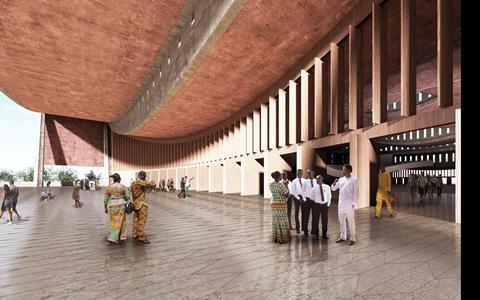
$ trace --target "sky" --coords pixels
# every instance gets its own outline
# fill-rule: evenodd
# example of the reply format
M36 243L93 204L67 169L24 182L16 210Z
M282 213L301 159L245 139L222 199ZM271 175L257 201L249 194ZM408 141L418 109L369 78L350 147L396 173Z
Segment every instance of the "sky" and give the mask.
M13 101L0 90L0 129L1 133L0 138L0 169L9 169L15 171L21 170L30 167L36 167L36 161L38 153L40 120L40 113L33 112L24 108Z

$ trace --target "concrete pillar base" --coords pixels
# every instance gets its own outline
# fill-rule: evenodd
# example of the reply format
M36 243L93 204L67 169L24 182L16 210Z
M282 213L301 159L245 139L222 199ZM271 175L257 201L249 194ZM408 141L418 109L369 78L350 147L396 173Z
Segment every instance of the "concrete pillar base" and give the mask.
M234 161L229 161L224 163L223 170L223 193L226 194L240 193L241 169L239 165Z
M241 195L258 195L260 191L259 180L259 173L263 171L263 167L254 159L250 156L244 156L241 160L241 168L240 166L241 174Z

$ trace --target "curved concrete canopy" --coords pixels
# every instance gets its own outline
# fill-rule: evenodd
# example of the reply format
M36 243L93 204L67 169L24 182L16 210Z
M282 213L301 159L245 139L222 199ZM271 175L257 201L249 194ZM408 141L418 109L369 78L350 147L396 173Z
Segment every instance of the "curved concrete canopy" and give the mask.
M90 1L43 3L25 1L4 1L0 2L0 87L19 103L32 110L53 114L116 123L120 118L131 120L126 112L142 89L146 78L151 76L151 69L165 41L172 38L172 29L185 12L185 6L192 5L192 0L123 2ZM171 98L143 114L132 128L121 133L143 137L169 138L186 136L215 125L235 114L258 97L289 70L357 4L360 0L332 1L263 1L247 0L226 31L189 74L168 74L174 76L184 77L184 82ZM418 77L423 91L427 91L422 73ZM198 5L211 7L213 2L206 0ZM430 81L435 83L434 73ZM389 90L399 92L399 88Z
M141 126L128 133L135 136L169 138L188 135L210 127L226 119L255 99L292 67L346 15L358 1L354 0L340 1L250 1L244 5L242 10L225 33L178 92Z
M113 121L124 111L142 84L183 9L187 0L152 1L81 0L55 1L6 0L0 2L0 88L18 103L31 110L52 114L108 122Z

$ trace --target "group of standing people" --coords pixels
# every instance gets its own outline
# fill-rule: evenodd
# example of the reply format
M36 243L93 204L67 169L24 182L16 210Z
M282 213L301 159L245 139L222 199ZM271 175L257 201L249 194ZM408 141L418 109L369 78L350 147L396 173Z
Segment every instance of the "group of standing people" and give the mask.
M144 230L148 214L148 204L145 197L145 189L152 189L156 187L155 182L146 182L146 172L140 171L137 179L133 182L129 188L120 183L121 179L119 174L115 173L110 176L114 182L107 187L104 199L104 203L105 213L110 213L110 227L107 239L112 243L117 244L127 239L126 223L127 206L133 205L133 239L146 244L151 244L146 238Z
M423 201L428 197L428 199L433 199L433 195L441 196L443 184L441 176L434 176L432 177L428 174L425 176L424 172L421 172L420 176L416 174L410 174L410 176L407 183L411 200L413 203L416 198L416 193L418 192L420 196L420 203L423 204Z
M162 191L168 192L172 192L175 191L174 184L174 182L172 178L168 178L166 182L165 179L160 180L159 183L159 189Z
M10 180L9 183L10 185L5 184L3 187L3 194L1 207L0 220L6 210L8 214L8 223L13 225L13 213L16 214L19 221L21 220L21 217L16 209L19 195L19 189L15 185L13 180Z
M286 172L281 173L277 171L271 174L274 181L270 186L272 197L271 205L272 209L272 225L273 241L280 243L288 243L291 239L291 235L290 230L293 230L291 219L292 205L295 209L295 229L298 234L302 230L306 239L310 233L318 239L320 238L319 222L321 216L322 224L322 238L326 240L330 238L327 236L328 226L328 212L331 202L331 191L339 190L339 195L338 214L340 225L340 234L337 243L349 240L349 245L353 245L356 241L354 211L358 204L358 183L356 178L351 175L352 169L351 165L345 164L342 169L343 176L339 179L335 180L331 187L323 182L323 176L319 175L315 177L313 170L307 170L307 178L303 178L303 170L297 170L297 177L291 182L287 177ZM309 232L309 224L310 214L312 215L311 227ZM301 210L301 224L298 216ZM347 224L349 234L347 237Z

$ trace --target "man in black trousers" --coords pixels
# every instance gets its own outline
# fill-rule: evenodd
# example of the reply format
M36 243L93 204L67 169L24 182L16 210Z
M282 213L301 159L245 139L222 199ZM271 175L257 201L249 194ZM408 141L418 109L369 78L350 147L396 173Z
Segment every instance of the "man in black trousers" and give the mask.
M314 202L311 194L312 189L317 185L316 181L314 177L315 175L314 171L309 169L307 172L308 179L307 177L306 182L302 187L303 191L304 198L305 196L305 201L302 205L302 226L304 233L305 238L307 238L309 233L308 230L309 217L312 210L314 206ZM312 228L313 231L313 225Z
M331 203L331 191L330 186L323 183L323 176L319 174L316 178L317 185L312 189L311 196L315 203L313 208L312 233L319 240L319 221L320 215L322 220L322 235L323 239L328 239L327 233L328 227L328 213L329 207Z

